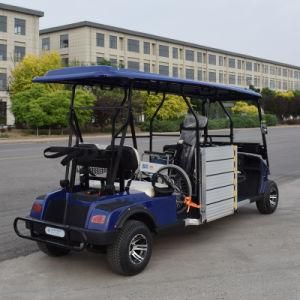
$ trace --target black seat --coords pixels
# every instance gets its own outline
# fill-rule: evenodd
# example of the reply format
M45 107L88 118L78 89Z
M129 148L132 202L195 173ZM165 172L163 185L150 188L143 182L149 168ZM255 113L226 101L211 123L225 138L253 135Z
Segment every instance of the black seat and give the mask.
M181 132L179 140L177 144L174 160L174 163L182 168L186 171L189 176L193 174L195 158L195 151L197 136L196 124L196 120L193 114L188 113L185 118L182 124L181 128ZM199 128L202 129L207 125L207 118L203 116L196 114L199 124ZM199 137L199 142L201 135L201 130L198 131Z
M138 168L139 164L139 155L136 149L130 146L123 146L121 157L118 170L117 173L117 177L124 177L125 180L132 178L133 175ZM118 152L120 146L114 146L115 151ZM109 146L105 149L110 150L111 150L111 146Z
M120 190L124 190L124 180L132 178L133 175L137 169L139 164L139 158L137 150L129 146L122 146L120 153L119 151L121 146L116 145L112 148L111 146L99 149L96 144L80 144L72 147L48 147L44 152L45 157L52 158L64 157L62 161L61 160L62 165L66 165L72 161L78 166L81 166L81 181L87 186L90 179L103 181L107 177L99 176L99 174L106 174L109 169L110 174L114 173L112 180L120 181ZM120 154L120 158L118 168L114 170L118 154ZM101 172L104 168L105 172ZM95 174L92 176L89 174Z

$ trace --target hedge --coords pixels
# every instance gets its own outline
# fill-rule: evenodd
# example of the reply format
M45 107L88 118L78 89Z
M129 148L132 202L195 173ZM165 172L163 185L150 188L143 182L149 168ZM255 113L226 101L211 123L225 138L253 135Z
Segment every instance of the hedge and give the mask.
M179 131L183 118L172 120L155 120L153 124L153 130L156 132L175 132ZM259 127L259 121L257 116L245 115L233 115L232 117L234 128L248 128ZM229 127L229 120L225 118L221 118L219 119L213 119L209 120L208 125L208 129L220 129ZM265 119L267 126L273 126L277 125L278 121L277 116L270 114L266 114ZM142 131L149 131L149 122L146 121L139 126Z

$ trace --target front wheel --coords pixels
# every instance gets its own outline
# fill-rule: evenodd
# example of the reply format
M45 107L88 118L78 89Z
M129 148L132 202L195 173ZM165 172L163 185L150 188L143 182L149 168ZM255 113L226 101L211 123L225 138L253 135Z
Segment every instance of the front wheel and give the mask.
M142 222L134 220L127 221L118 234L113 244L107 247L107 259L109 264L114 272L123 275L135 275L141 272L147 265L151 257L152 251L152 238L151 233L148 227Z
M40 242L37 242L38 247L40 251L41 251L49 256L55 257L64 256L68 254L69 254L70 250L65 248L58 247L54 245L49 244Z
M277 208L279 199L279 193L277 185L274 181L268 181L266 189L262 199L256 202L256 205L259 212L263 214L270 214L274 212Z

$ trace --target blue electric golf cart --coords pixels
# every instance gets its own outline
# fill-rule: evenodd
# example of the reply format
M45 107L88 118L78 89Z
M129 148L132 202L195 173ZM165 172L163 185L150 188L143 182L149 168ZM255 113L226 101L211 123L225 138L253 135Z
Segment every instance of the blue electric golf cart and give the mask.
M60 158L66 170L59 189L36 198L31 209L29 216L16 218L14 222L14 230L20 237L36 241L40 250L51 256L66 256L70 251L93 250L105 251L110 265L113 271L124 275L133 275L142 271L149 262L152 251L152 235L170 227L200 225L235 213L241 204L247 202L255 202L260 213L269 214L276 210L279 198L277 184L269 179L269 165L266 138L267 131L263 121L260 103L261 95L251 90L236 87L175 78L154 74L115 68L107 66L92 66L88 67L72 67L51 71L44 76L33 79L38 83L56 83L72 86L69 119L70 134L67 147L55 146L45 149L44 154L45 158ZM113 112L111 142L107 145L86 143L82 136L76 113L76 90L77 86L97 86L104 89L121 88L124 92L124 97L120 104L111 108ZM166 136L166 142L170 134L159 134L153 131L153 125L159 111L164 105L167 94L179 95L188 107L188 112L178 131L177 141L154 150L153 141L157 136ZM236 141L234 137L234 125L228 110L228 105L240 100L257 105L260 124L261 142ZM162 98L151 119L149 135L136 135L132 105L132 90L160 94ZM229 120L229 134L224 134L208 131L208 119L210 107L214 104L219 106ZM148 139L150 148L142 153L138 152L137 138ZM120 126L120 115L125 113L125 120ZM91 108L101 110L100 106Z

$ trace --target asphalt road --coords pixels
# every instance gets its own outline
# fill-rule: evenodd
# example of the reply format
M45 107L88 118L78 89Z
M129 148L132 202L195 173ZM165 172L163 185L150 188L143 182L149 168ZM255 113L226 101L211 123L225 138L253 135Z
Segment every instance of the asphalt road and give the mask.
M280 187L280 204L275 215L265 216L258 214L254 205L242 208L238 215L228 217L197 228L191 228L184 231L160 236L155 239L154 253L148 268L141 274L132 278L123 278L112 274L106 265L104 257L89 253L75 254L57 260L46 257L39 252L23 257L37 249L34 243L17 238L13 232L12 223L15 216L26 214L36 196L50 190L54 190L58 185L59 179L63 177L63 169L56 160L47 160L42 157L42 150L49 145L63 144L62 142L40 143L0 143L0 260L8 260L0 263L0 299L83 299L91 299L96 297L100 299L276 299L300 299L300 220L299 216L300 190L300 127L294 127L269 129L268 141L272 178L278 182ZM239 130L236 136L249 140L254 138L254 130ZM157 149L167 142L160 137L157 141ZM108 139L102 138L98 143L106 144Z
M40 142L10 143L0 143L0 250L0 261L10 258L28 254L37 249L34 243L18 238L13 231L12 224L14 217L26 215L30 208L35 197L48 191L54 190L58 187L59 181L64 175L64 168L60 165L59 160L47 159L43 158L43 150L52 145L65 145L67 141ZM268 143L272 177L279 183L286 182L300 177L300 127L281 128L269 128ZM254 140L258 138L256 129L247 129L245 130L236 130L236 136L237 140ZM168 138L156 137L154 145L155 149L161 150L163 145L167 143L171 143L177 140L176 138ZM109 144L109 138L103 137L101 138L89 138L86 142L95 142L101 144ZM146 149L148 144L146 139L140 139L139 146L140 150Z

